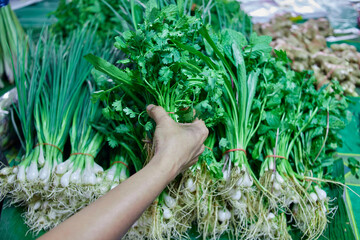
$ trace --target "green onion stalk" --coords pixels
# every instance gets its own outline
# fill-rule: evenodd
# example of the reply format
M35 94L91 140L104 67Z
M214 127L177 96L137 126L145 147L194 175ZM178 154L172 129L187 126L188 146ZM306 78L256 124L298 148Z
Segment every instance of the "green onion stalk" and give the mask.
M5 79L11 84L13 83L15 78L13 70L13 63L16 69L17 61L16 59L19 53L26 51L27 47L26 44L22 44L26 37L23 29L17 18L10 5L8 5L0 8L0 26L2 26L0 30L0 88L4 88L4 84L1 80Z
M1 169L0 174L0 200L8 194L9 199L11 204L19 203L23 203L32 197L35 189L31 187L36 179L29 173L28 175L29 179L27 182L26 177L25 168L30 167L30 163L35 157L39 155L39 148L34 149L36 140L35 136L34 119L34 110L37 103L38 103L43 84L46 78L46 73L49 69L49 62L46 60L53 45L45 38L35 43L31 41L19 43L17 55L17 67L13 66L15 83L18 96L18 104L15 110L19 118L21 128L19 129L15 123L14 126L21 143L21 150L19 154L22 155L20 165L13 167L6 167ZM30 47L27 51L22 51L28 43ZM33 170L34 164L31 168Z

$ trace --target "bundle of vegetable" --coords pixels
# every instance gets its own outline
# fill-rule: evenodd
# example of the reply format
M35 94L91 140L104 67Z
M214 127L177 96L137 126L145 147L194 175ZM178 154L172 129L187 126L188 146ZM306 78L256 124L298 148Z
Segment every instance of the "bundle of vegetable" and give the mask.
M82 90L82 93L78 100L78 105L73 117L72 125L70 131L71 154L69 158L65 161L56 166L55 174L58 176L53 179L55 186L59 186L63 192L55 193L56 194L65 195L67 199L72 197L81 199L86 198L91 198L91 195L94 191L93 187L96 185L96 175L103 171L102 167L101 167L93 161L101 148L103 137L101 133L92 128L91 123L96 123L101 121L101 112L98 104L91 103L90 98L90 93L86 90Z
M269 238L276 238L280 236L290 238L287 232L286 219L284 213L293 215L294 226L300 229L310 239L317 238L325 229L328 210L328 200L324 191L318 186L314 187L308 184L309 179L315 179L305 175L311 175L314 165L308 167L307 171L298 169L305 163L299 163L299 156L310 156L309 149L299 153L294 144L299 142L299 137L314 130L315 118L319 122L317 131L329 131L329 124L323 124L323 114L318 114L319 111L328 112L332 108L333 127L332 142L336 143L340 141L334 132L344 125L340 117L346 107L346 99L341 94L341 90L334 90L339 87L334 83L334 89L323 89L317 92L313 85L314 77L309 79L309 73L298 74L287 69L279 59L273 59L269 57L270 50L267 38L257 38L254 34L250 40L250 44L238 33L230 31L225 31L217 46L204 29L200 29L201 33L222 61L226 74L230 75L224 85L226 91L223 100L223 106L227 114L225 127L226 139L220 140L220 146L232 148L226 152L234 154L230 161L225 159L223 175L224 181L219 188L231 189L228 199L228 207L233 210L229 219L234 222L234 228L235 236L242 238L253 239L265 236ZM246 157L246 147L256 132L260 141L254 146L256 152L265 148L259 182L251 169ZM317 171L320 181L327 181L321 179L325 166L317 167ZM310 162L315 163L320 160L312 154L313 159L306 158ZM237 64L239 71L235 74L231 72L236 68L229 64ZM247 77L246 70L254 70ZM319 203L315 198L315 195L322 199ZM281 57L286 57L283 52L278 52ZM235 115L237 110L243 114ZM324 146L328 132L323 140ZM201 54L193 49L192 53ZM256 84L260 76L260 85ZM262 123L264 117L268 123ZM231 171L231 162L235 165ZM290 206L298 210L291 211ZM252 187L254 181L257 188ZM218 228L218 234L223 233ZM277 134L273 130L279 129ZM333 147L328 154L334 151ZM336 100L336 95L341 100ZM267 136L261 135L268 132ZM248 114L251 109L252 115Z
M4 88L4 84L3 80L5 80L12 84L14 81L13 68L13 64L17 65L16 64L16 60L17 52L21 52L26 50L27 46L20 43L25 40L25 34L15 14L11 8L9 4L5 6L0 8L0 26L2 26L0 30L0 88Z
M55 38L50 40L54 44L47 61L49 61L49 70L46 74L47 79L44 83L38 104L35 107L35 125L37 132L37 137L38 143L35 150L39 149L39 155L34 157L29 164L32 171L28 171L27 175L32 177L39 184L45 186L45 197L48 193L46 191L49 187L53 175L53 171L57 165L63 162L63 150L77 105L82 88L90 73L91 67L83 58L84 54L90 51L94 37L88 28L85 27L77 32L74 32L70 38L58 46L55 46ZM23 168L25 170L26 164Z
M137 32L126 32L116 39L115 46L128 55L129 59L118 61L122 63L131 63L132 70L122 71L105 64L104 61L94 56L88 55L87 59L94 64L95 68L109 75L119 84L125 85L127 89L122 88L136 103L133 109L123 108L130 117L142 116L138 109L143 109L144 103L155 103L165 108L166 111L170 112L175 120L184 122L193 120L191 108L196 108L199 112L210 115L206 119L210 125L217 120L217 115L221 115L210 103L220 100L214 98L221 96L221 91L217 88L222 82L217 81L218 75L215 71L205 66L203 60L197 56L190 56L188 51L180 49L173 43L175 42L183 45L187 44L200 49L202 43L197 33L201 25L200 19L180 14L182 10L175 5L169 5L160 11L154 6L145 20L144 24L139 25ZM206 98L214 96L207 93L212 91L216 94L213 99ZM151 123L147 123L146 130L150 130Z
M58 46L55 43L55 38L49 38L45 31L41 39L29 54L22 53L16 72L16 83L19 96L19 106L18 112L21 122L22 132L25 139L22 144L25 151L22 162L13 169L6 168L2 171L10 171L14 173L5 176L1 186L7 186L7 191L2 191L2 197L9 192L12 203L18 202L23 203L29 202L33 196L47 196L50 189L50 183L52 172L56 165L62 162L62 154L73 115L77 105L77 100L82 87L90 72L92 66L82 59L84 52L89 52L93 37L93 35L86 28L76 33L68 40ZM37 142L35 146L34 125L37 133ZM28 72L25 67L29 67Z
M85 86L85 82L90 78L91 66L83 57L85 53L90 52L94 38L93 28L86 26L81 30L77 30L65 41L57 45L56 37L49 37L46 31L42 34L39 42L28 55L22 53L16 73L16 85L20 94L18 112L24 137L23 145L26 152L20 164L13 168L4 168L1 172L1 198L8 194L11 203L19 203L27 206L28 210L25 214L26 222L33 231L37 232L43 229L49 229L55 226L102 195L121 181L128 177L129 171L123 167L129 163L134 154L126 149L126 144L122 145L124 152L120 160L115 160L111 168L105 172L94 160L103 145L103 134L95 130L93 124L101 125L102 119L99 103L93 104L90 100L91 85L89 81L90 90ZM63 150L70 131L71 154L68 159L63 162ZM36 139L38 143L34 146Z
M88 87L83 87L81 91L76 109L73 116L70 132L71 154L67 160L57 165L53 168L52 177L49 189L46 189L47 193L40 198L36 198L29 204L26 216L26 223L33 231L38 232L43 229L47 230L54 227L66 219L104 194L110 187L111 183L103 181L104 170L94 161L103 144L103 135L92 127L92 123L101 121L101 112L98 104L93 104L90 99L90 92Z
M49 54L52 44L45 40L41 40L37 43L29 42L30 47L28 52L24 51L19 51L17 54L17 67L14 71L15 82L18 95L18 107L15 109L19 117L21 128L21 132L16 128L22 147L21 151L24 154L20 165L14 168L6 167L1 169L0 176L0 199L4 198L7 193L11 194L11 203L21 202L31 198L33 191L29 188L30 182L25 182L25 171L19 171L19 169L29 165L28 163L33 160L35 153L39 154L33 150L35 143L34 112L35 106L39 100L39 96L42 88L42 85L45 80L45 75L49 68L49 62L45 61L46 58ZM27 44L25 41L23 47Z
M280 216L284 213L292 216L292 224L302 231L310 239L317 238L325 229L327 221L326 216L329 212L329 203L325 192L317 186L313 186L309 179L314 180L313 175L317 176L320 181L326 181L321 179L326 168L325 161L333 161L332 155L339 140L336 132L345 125L340 117L345 115L346 101L336 81L332 86L333 90L328 87L316 92L314 85L315 78L309 72L297 73L287 70L284 64L289 61L278 57L277 61L268 62L263 69L265 81L262 82L257 94L261 97L267 96L268 100L264 109L266 113L257 134L259 140L255 145L252 155L253 159L262 159L259 182L272 193L275 198L267 198L268 210L273 212L274 216ZM330 145L324 148L327 139L329 135L330 128ZM280 56L287 57L282 52L275 52ZM329 114L331 119L329 122Z
M137 118L145 131L151 130L152 124L143 112L145 103L154 103L164 107L176 121L181 122L193 121L194 117L192 109L195 108L199 117L203 119L208 126L214 126L222 117L222 110L219 106L221 94L222 77L217 71L206 66L203 59L196 55L190 55L187 49L183 49L176 45L184 46L191 45L198 49L205 48L196 31L201 27L201 19L184 15L180 6L172 5L165 7L160 11L156 6L149 5L149 11L144 23L139 25L137 32L126 32L122 34L122 38L117 37L115 46L119 48L129 56L128 60L118 61L124 63L131 62L130 69L120 70L113 66L94 56L88 55L87 59L94 64L97 69L107 74L114 80L116 85L109 90L95 93L99 98L107 98L109 93L116 96L120 92L131 98L131 103L117 99L108 107L117 111L122 111L131 118ZM165 235L183 233L191 222L172 223L173 218L158 219L159 217L175 213L177 209L167 205L165 199L173 198L170 193L165 197L160 197L152 210L144 214L152 217L149 231L146 232L150 237L158 239ZM212 62L207 57L205 61ZM150 153L147 158L152 158ZM178 229L173 231L167 229Z
M256 66L260 64L269 57L271 49L268 45L271 39L267 37L260 37L252 35L249 42L239 33L231 30L227 30L222 33L221 38L218 42L214 42L204 27L200 31L202 35L210 45L214 53L221 63L220 67L226 77L224 86L225 92L222 102L222 106L225 110L226 121L224 125L224 132L220 132L222 138L219 145L228 150L224 152L225 159L223 171L223 188L228 189L228 196L229 207L233 209L231 216L225 221L232 221L236 232L239 234L247 234L243 231L256 219L252 219L252 206L255 198L253 185L254 181L259 185L254 174L250 168L247 158L246 149L251 139L259 126L260 120L263 113L263 106L266 99L259 100L254 108L253 102L260 72ZM221 229L214 229L214 234L222 234ZM245 59L253 65L245 65ZM227 212L226 207L223 211Z
M276 108L266 113L267 121L270 125L263 125L260 127L267 128L265 133L261 128L259 134L266 134L264 138L264 160L260 174L260 180L263 186L273 193L279 199L275 204L281 209L289 209L292 203L303 213L301 214L294 214L294 219L300 229L311 238L315 237L324 230L326 223L326 217L322 211L315 215L312 211L312 209L316 210L316 206L310 201L311 194L304 188L306 182L299 172L294 171L290 163L290 154L299 135L307 125L311 122L318 110L314 105L313 111L308 111L304 105L306 101L301 101L305 94L296 95L292 91L292 103L288 105L286 103L281 106L283 109ZM310 219L314 216L320 216L319 227L316 219ZM307 217L309 219L299 220L299 215ZM270 207L276 209L277 206L273 206L274 202L270 202ZM299 221L301 221L304 226L300 226ZM298 97L297 102L294 96ZM291 97L286 98L291 100Z

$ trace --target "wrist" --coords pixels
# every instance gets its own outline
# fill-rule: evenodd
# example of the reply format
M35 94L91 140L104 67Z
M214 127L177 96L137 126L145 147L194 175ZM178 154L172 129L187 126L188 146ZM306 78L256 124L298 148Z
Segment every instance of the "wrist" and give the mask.
M153 166L160 174L164 175L168 180L169 178L169 182L171 181L179 174L180 170L176 163L178 162L173 156L165 155L167 154L156 153L153 157L149 163L149 165Z

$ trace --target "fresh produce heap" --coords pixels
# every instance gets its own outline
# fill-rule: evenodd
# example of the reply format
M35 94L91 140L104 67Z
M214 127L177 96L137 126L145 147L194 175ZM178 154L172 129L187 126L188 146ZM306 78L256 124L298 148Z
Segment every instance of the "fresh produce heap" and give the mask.
M24 31L19 22L15 14L9 5L5 5L7 6L0 7L0 61L0 89L4 87L6 83L14 84L13 67L13 63L17 64L16 63L16 55L13 54L20 50L16 48L23 45L17 44L25 39L25 35Z
M116 38L114 46L122 52L114 64L109 60L112 50L106 44L99 49L95 47L95 30L87 27L69 34L65 41L59 41L45 31L37 44L29 43L29 52L20 52L14 77L20 101L17 110L21 125L19 129L23 148L21 161L17 166L1 168L0 173L0 199L7 195L10 203L27 206L26 222L34 232L52 228L142 168L154 155L153 135L155 125L145 112L145 106L150 103L160 105L179 123L191 122L196 118L203 119L211 132L205 143L206 149L194 166L171 182L125 236L129 239L180 239L189 237L188 232L194 224L202 239L218 239L224 235L232 239L292 239L290 231L299 230L305 239L316 239L322 234L331 215L335 209L323 188L330 177L336 146L342 144L337 132L345 126L342 116L347 116L347 103L340 85L335 81L318 89L314 87L315 78L310 71L296 72L289 68L290 61L284 51L275 51L275 56L271 56L271 37L252 34L247 38L232 21L225 21L214 28L207 24L212 21L203 16L210 16L217 8L198 8L188 11L189 3L181 1L176 5L153 0L146 3L142 23L131 20L135 30L121 32ZM110 158L97 162L99 153L105 142L116 150ZM66 153L66 142L70 142L70 153ZM108 167L105 171L100 165Z
M137 24L137 31L126 31L116 38L115 47L121 50L126 57L117 61L119 68L96 55L87 55L86 59L95 66L99 89L94 96L105 103L103 114L115 124L106 138L113 147L123 144L122 134L144 140L147 152L139 154L150 159L154 148L151 141L154 126L144 111L146 104L154 103L165 108L176 122L190 122L196 117L203 119L210 130L210 135L205 144L208 148L200 158L198 163L171 183L134 225L127 235L128 239L155 239L187 237L188 231L194 222L200 235L205 239L217 239L224 234L231 238L248 239L292 239L288 229L298 229L306 239L317 239L325 229L329 215L335 210L322 187L330 176L336 146L342 144L337 132L346 125L342 117L347 115L347 104L341 86L334 80L331 87L326 84L318 90L314 87L315 78L309 71L295 72L288 68L290 62L284 51L275 51L276 57L271 57L270 37L252 34L249 39L233 29L217 31L204 24L199 15L190 16L183 13L181 4L161 7L154 3L147 5L147 13L142 24ZM132 144L134 151L139 148L138 144ZM134 125L141 133L132 130Z
M275 17L269 24L258 24L254 26L255 31L260 34L268 35L272 36L274 41L270 45L278 50L281 49L286 51L289 58L292 60L291 65L294 70L298 71L309 70L313 70L317 80L316 85L320 87L331 82L331 80L335 80L339 81L346 94L352 96L358 96L354 89L360 86L360 68L359 63L360 55L354 46L346 44L332 44L329 49L326 44L326 37L332 35L332 30L328 21L325 19L310 20L302 24L294 25L291 21L288 15Z

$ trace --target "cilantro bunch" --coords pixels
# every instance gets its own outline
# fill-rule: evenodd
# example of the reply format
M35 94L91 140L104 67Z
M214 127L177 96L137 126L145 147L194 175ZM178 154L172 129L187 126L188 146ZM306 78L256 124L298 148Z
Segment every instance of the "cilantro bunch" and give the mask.
M155 7L149 11L144 23L139 25L137 31L128 31L116 38L115 47L121 50L128 58L119 60L117 64L122 64L122 70L92 55L88 55L87 59L94 65L96 69L110 76L114 80L115 84L112 90L107 89L97 94L117 94L117 92L124 92L135 102L130 106L127 102L123 102L124 112L132 118L141 118L147 130L151 130L151 124L145 124L148 120L141 109L147 104L153 103L161 106L172 115L175 120L181 122L188 122L194 119L192 108L197 110L197 117L204 119L208 126L214 126L223 116L222 110L219 106L222 93L223 75L215 69L209 68L201 57L191 54L185 49L180 48L177 44L189 45L198 50L205 50L204 44L197 31L202 27L201 19L183 14L177 5L169 5L160 10Z

